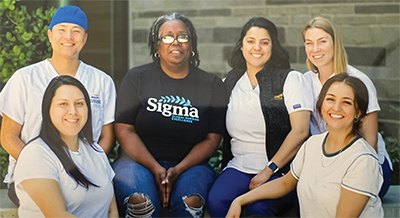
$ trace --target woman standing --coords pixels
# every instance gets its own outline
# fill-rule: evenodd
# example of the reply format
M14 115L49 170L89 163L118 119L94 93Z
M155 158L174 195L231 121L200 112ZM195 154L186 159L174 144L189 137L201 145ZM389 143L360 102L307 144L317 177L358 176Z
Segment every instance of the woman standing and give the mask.
M48 86L44 94L42 108L43 121L39 136L27 143L20 155L16 166L15 177L16 193L20 201L18 212L19 217L118 217L112 182L114 174L106 155L99 145L93 141L91 107L89 95L83 85L73 77L67 76L54 77Z
M316 102L322 87L328 78L334 75L341 73L346 72L351 76L358 78L364 83L368 90L369 100L367 115L364 120L360 134L375 150L378 154L379 158L379 162L383 168L384 180L379 196L382 198L386 193L390 185L392 170L391 162L385 148L385 144L378 130L378 112L380 109L378 102L376 90L371 80L365 74L348 64L347 55L340 36L335 28L327 19L320 17L316 17L308 22L303 29L303 39L305 44L305 48L307 56L307 65L310 70L304 74L306 79L311 85L314 102ZM312 135L322 133L327 131L327 125L323 118L318 116L315 110L311 117L310 130Z
M230 97L226 118L227 135L224 139L223 165L227 165L212 187L209 196L209 212L212 217L221 217L225 216L229 208L230 203L238 196L261 185L266 182L280 177L289 171L289 164L308 135L309 116L312 109L312 102L306 97L311 95L310 90L301 73L290 69L289 59L287 54L278 41L276 26L266 18L256 17L249 20L242 29L240 37L231 54L229 63L233 70L229 72L225 80L225 84ZM281 199L260 201L247 206L247 215L277 216L296 204L296 195L294 191Z
M197 37L195 29L191 21L183 15L174 13L157 18L150 29L149 40L150 53L154 62L131 69L124 78L118 94L115 126L117 138L121 146L120 157L113 165L116 175L114 182L118 207L121 216L134 217L140 215L147 217L161 217L161 207L168 207L170 216L177 217L198 217L202 215L209 191L215 178L215 173L207 162L221 140L224 128L223 123L224 114L226 109L226 95L221 79L198 68L199 62L199 55L197 49Z
M239 197L234 200L226 217L239 217L242 205L262 199L271 199L280 198L297 187L300 206L300 217L383 217L383 210L378 193L383 180L382 173L375 150L359 135L365 118L368 104L368 92L364 84L358 78L348 76L346 72L329 78L324 85L318 98L316 106L318 114L327 122L328 132L311 136L301 147L291 165L291 172L280 178L266 184Z

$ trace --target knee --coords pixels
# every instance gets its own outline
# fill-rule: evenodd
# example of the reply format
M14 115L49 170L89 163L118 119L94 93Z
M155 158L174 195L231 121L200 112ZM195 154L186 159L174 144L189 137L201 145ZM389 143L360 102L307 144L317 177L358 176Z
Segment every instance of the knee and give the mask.
M184 199L185 204L189 207L192 208L199 208L203 206L203 202L204 203L202 198L198 195L194 195L190 196Z
M134 193L125 200L127 204L127 209L126 213L127 217L151 217L155 210L154 206L150 199L147 195L139 193Z
M186 208L185 210L189 212L192 216L193 217L201 217L203 210L204 201L202 197L198 195L191 195L193 196L183 197L182 199L184 202Z

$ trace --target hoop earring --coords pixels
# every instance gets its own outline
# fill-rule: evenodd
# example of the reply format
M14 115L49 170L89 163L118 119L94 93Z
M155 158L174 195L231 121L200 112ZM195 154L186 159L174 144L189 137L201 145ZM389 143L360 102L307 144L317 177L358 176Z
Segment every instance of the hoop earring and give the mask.
M193 50L192 52L192 57L196 56L195 55L195 52Z
M154 56L155 58L159 58L161 56L157 53L155 53Z
M354 123L358 123L360 121L359 117L355 118L354 119Z

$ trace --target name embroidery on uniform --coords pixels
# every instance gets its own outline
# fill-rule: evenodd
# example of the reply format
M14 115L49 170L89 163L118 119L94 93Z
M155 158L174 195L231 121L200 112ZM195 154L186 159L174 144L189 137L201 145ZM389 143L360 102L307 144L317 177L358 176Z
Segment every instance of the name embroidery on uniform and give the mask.
M195 121L199 121L199 116L197 108L192 106L190 100L183 97L175 96L169 95L171 96L163 96L159 99L153 98L149 98L147 102L148 104L147 110L151 112L155 111L161 113L165 117L171 117L171 120L175 121L191 123Z
M95 94L91 96L90 99L91 103L93 104L97 104L99 107L101 105L101 101L99 95L97 94Z

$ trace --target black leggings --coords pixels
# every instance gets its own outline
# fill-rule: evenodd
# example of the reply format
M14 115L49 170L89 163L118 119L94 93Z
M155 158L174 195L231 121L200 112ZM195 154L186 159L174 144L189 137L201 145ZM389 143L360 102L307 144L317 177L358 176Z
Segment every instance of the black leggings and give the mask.
M15 184L14 182L10 184L9 183L8 190L8 195L11 201L18 207L19 207L19 200L16 194L15 189Z

